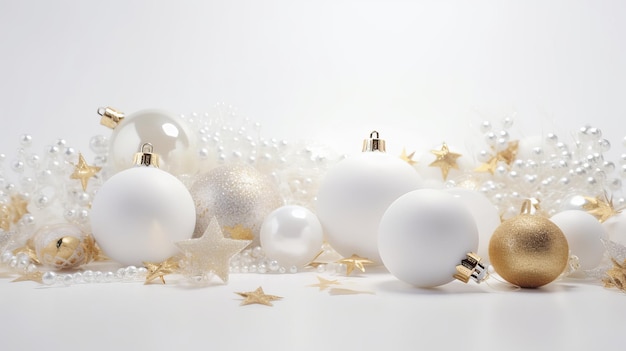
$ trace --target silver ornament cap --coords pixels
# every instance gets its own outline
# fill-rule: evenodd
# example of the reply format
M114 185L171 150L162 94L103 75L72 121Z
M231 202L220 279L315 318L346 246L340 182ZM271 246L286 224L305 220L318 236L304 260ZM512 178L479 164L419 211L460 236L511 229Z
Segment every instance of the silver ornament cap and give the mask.
M379 133L376 131L372 131L369 138L364 140L363 142L363 146L362 151L365 152L371 152L375 151L386 152L385 147L385 140L379 138Z

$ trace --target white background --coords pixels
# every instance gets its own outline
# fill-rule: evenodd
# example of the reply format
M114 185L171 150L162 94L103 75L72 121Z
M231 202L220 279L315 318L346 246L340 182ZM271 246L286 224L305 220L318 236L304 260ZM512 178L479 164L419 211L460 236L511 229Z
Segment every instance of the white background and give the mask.
M392 150L409 149L424 152L443 141L463 146L481 121L515 116L515 130L521 137L555 131L564 138L586 122L600 128L613 145L612 155L623 152L626 81L626 3L619 1L313 1L23 1L0 1L0 152L12 155L21 133L31 133L39 148L61 137L85 153L90 136L109 132L98 124L97 107L111 105L129 113L143 108L161 108L180 113L203 112L220 102L235 105L239 113L261 123L263 136L299 140L320 140L342 152L358 150L362 138L373 129L381 130ZM377 295L329 296L304 286L316 282L312 273L293 276L234 276L230 285L198 290L131 284L42 289L28 283L16 284L0 281L1 349L112 349L116 347L220 349L268 348L285 349L436 349L451 345L473 349L596 349L621 347L626 303L624 295L598 286L566 282L535 291L485 293L489 288L451 284L433 292L408 288L383 273L354 279L375 291ZM262 284L267 292L287 297L273 308L262 306L239 307L233 291L252 290Z

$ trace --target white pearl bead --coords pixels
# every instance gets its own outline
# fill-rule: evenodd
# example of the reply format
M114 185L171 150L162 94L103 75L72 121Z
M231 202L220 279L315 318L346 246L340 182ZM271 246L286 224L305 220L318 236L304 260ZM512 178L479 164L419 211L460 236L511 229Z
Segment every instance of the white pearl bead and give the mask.
M56 274L53 272L45 272L42 276L42 283L45 285L53 285L56 281Z

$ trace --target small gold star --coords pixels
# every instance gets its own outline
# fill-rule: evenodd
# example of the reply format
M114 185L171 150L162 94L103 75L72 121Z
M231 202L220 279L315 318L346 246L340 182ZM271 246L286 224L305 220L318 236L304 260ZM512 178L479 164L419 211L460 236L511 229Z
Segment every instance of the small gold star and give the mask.
M148 272L145 283L146 284L159 277L164 285L165 283L164 276L169 274L176 273L179 268L179 257L173 256L164 261L160 263L143 262L144 266L147 268Z
M612 268L606 271L606 277L602 278L606 288L610 288L614 287L624 291L626 291L626 260L621 264L613 258L610 258L613 264Z
M406 153L406 149L404 147L400 156L401 159L406 162L411 166L417 163L417 162L413 160L413 159L415 152L415 151L409 154Z
M504 161L507 165L511 165L515 161L518 150L519 145L519 141L512 141L508 143L507 148L503 150L498 152L493 156L491 156L489 160L475 169L476 172L488 172L493 175L496 169L499 162Z
M223 226L223 229L229 234L232 239L239 240L253 240L254 236L251 229L243 226L244 225L238 224L235 226L231 227L227 226Z
M77 179L81 181L83 191L86 191L89 179L97 174L101 169L101 167L93 166L88 165L82 154L79 153L79 162L75 167L74 171L70 176L71 179Z
M346 264L347 268L346 275L350 275L356 267L358 269L362 272L365 272L365 268L364 266L369 264L373 264L374 262L366 258L361 257L355 254L354 253L351 257L342 259L337 261L336 263Z
M488 172L493 175L497 167L498 163L499 160L497 156L492 156L487 162L482 164L475 169L476 172Z
M27 208L28 202L22 196L16 195L12 195L11 200L10 210L11 210L12 221L14 224L18 222L24 214L29 213Z
M448 147L446 143L443 143L441 150L431 150L431 153L436 156L436 160L429 164L430 167L437 167L441 168L442 176L444 180L446 180L450 169L459 169L457 163L457 159L462 156L461 154L450 152Z
M235 293L245 298L242 302L241 306L245 305L254 304L261 304L269 306L273 306L271 301L279 300L283 297L272 295L268 295L264 293L264 292L261 286L254 291L250 292L237 292Z
M331 285L341 285L341 283L336 280L330 280L317 276L319 283L315 284L307 285L310 287L318 287L320 292L321 291L328 289Z
M43 272L39 271L34 271L36 272L30 272L21 274L20 277L17 278L11 281L14 282L33 281L42 284L43 282L42 280Z
M587 202L583 205L583 209L598 219L598 221L602 223L611 217L621 212L621 210L615 209L613 204L612 197L610 197L605 193L603 198L599 196L595 198L589 197L583 197Z

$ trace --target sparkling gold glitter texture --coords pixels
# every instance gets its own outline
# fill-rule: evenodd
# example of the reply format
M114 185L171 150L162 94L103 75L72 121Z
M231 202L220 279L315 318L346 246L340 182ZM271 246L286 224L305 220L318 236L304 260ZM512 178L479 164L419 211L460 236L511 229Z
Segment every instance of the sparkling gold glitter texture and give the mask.
M567 241L561 230L548 219L537 215L521 214L502 223L495 231L490 241L489 248L490 261L496 272L509 282L524 288L536 288L549 283L556 279L564 270L568 261L569 249Z

